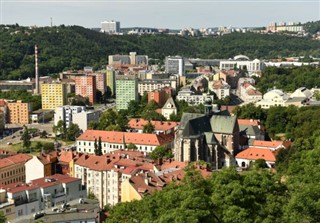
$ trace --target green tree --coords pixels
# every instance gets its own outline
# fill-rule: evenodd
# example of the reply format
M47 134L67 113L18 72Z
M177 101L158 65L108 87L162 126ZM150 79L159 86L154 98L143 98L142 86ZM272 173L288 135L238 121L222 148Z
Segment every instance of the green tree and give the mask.
M137 150L138 149L136 145L132 143L128 144L127 148L131 150Z
M172 152L169 148L168 150L165 146L158 146L149 154L151 155L149 155L151 159L156 160L164 158L172 158L173 156Z
M23 148L29 149L31 145L31 141L30 140L31 138L29 133L29 129L25 126L24 125L24 130L22 134L21 138L23 142Z
M61 138L65 138L66 136L67 131L65 122L63 120L59 120L61 121L58 121L57 125L54 125L53 128L53 133L54 131L55 135L59 135L60 133L61 137Z
M78 124L70 123L70 124L66 131L66 135L67 139L71 141L75 141L77 137L79 137L81 133L81 129L79 128Z
M145 125L144 125L143 129L143 133L153 133L155 129L154 125L152 125L152 124L149 120L148 123Z
M0 211L0 223L5 223L7 220L3 212L4 211Z

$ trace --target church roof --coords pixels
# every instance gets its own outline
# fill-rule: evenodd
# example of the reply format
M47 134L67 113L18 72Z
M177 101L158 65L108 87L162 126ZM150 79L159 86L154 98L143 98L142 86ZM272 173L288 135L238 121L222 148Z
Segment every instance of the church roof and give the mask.
M234 127L237 121L237 120L236 116L229 116L213 115L210 120L211 128L212 128L212 132L219 133L233 134Z

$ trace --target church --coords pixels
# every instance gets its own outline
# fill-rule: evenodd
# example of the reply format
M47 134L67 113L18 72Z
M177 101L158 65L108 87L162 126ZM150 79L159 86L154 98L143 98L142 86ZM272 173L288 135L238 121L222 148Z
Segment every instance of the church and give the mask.
M190 162L202 160L210 163L212 169L219 169L226 166L236 165L235 156L239 149L239 127L236 116L232 116L223 112L212 112L212 106L209 100L205 106L205 114L193 113L184 113L181 119L179 128L175 131L174 154L175 160L180 161Z

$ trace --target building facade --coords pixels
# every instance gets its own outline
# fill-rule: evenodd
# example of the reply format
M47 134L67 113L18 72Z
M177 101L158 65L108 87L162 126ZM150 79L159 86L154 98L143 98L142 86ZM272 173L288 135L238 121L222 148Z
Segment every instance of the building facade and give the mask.
M131 100L136 101L138 101L138 81L135 76L131 75L117 75L116 78L116 108L117 110L126 109L128 108L128 104Z
M88 75L80 75L75 77L75 94L83 97L87 97L89 99L89 103L93 104L95 102L96 98L96 76Z
M168 56L170 57L166 57L165 62L165 72L167 73L174 74L178 74L180 76L184 76L185 72L184 67L184 58L183 58L179 56L172 57Z
M22 103L21 99L16 102L9 102L8 105L8 122L11 124L29 124L30 120L31 104L29 103Z
M41 86L42 109L49 110L54 110L58 107L65 105L66 105L67 101L67 89L65 84L59 83L42 83Z
M73 121L73 115L77 113L85 112L86 109L85 106L61 106L63 107L58 107L55 109L54 120L54 125L56 125L57 126L59 121L63 121L65 124L66 128L68 128Z
M115 21L111 20L113 21L105 21L101 22L101 30L100 30L101 32L111 34L120 33L120 23L119 21Z

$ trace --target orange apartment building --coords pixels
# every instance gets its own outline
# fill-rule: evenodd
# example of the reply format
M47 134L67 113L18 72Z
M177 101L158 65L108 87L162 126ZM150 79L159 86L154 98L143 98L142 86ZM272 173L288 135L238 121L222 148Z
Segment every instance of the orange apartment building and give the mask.
M75 94L83 97L87 97L88 98L90 103L92 104L95 102L96 88L96 76L86 75L80 75L75 77Z
M20 100L16 101L18 102L12 102L8 103L8 123L13 124L28 124L30 120L29 115L30 117L31 108L31 104L29 103L24 103Z

